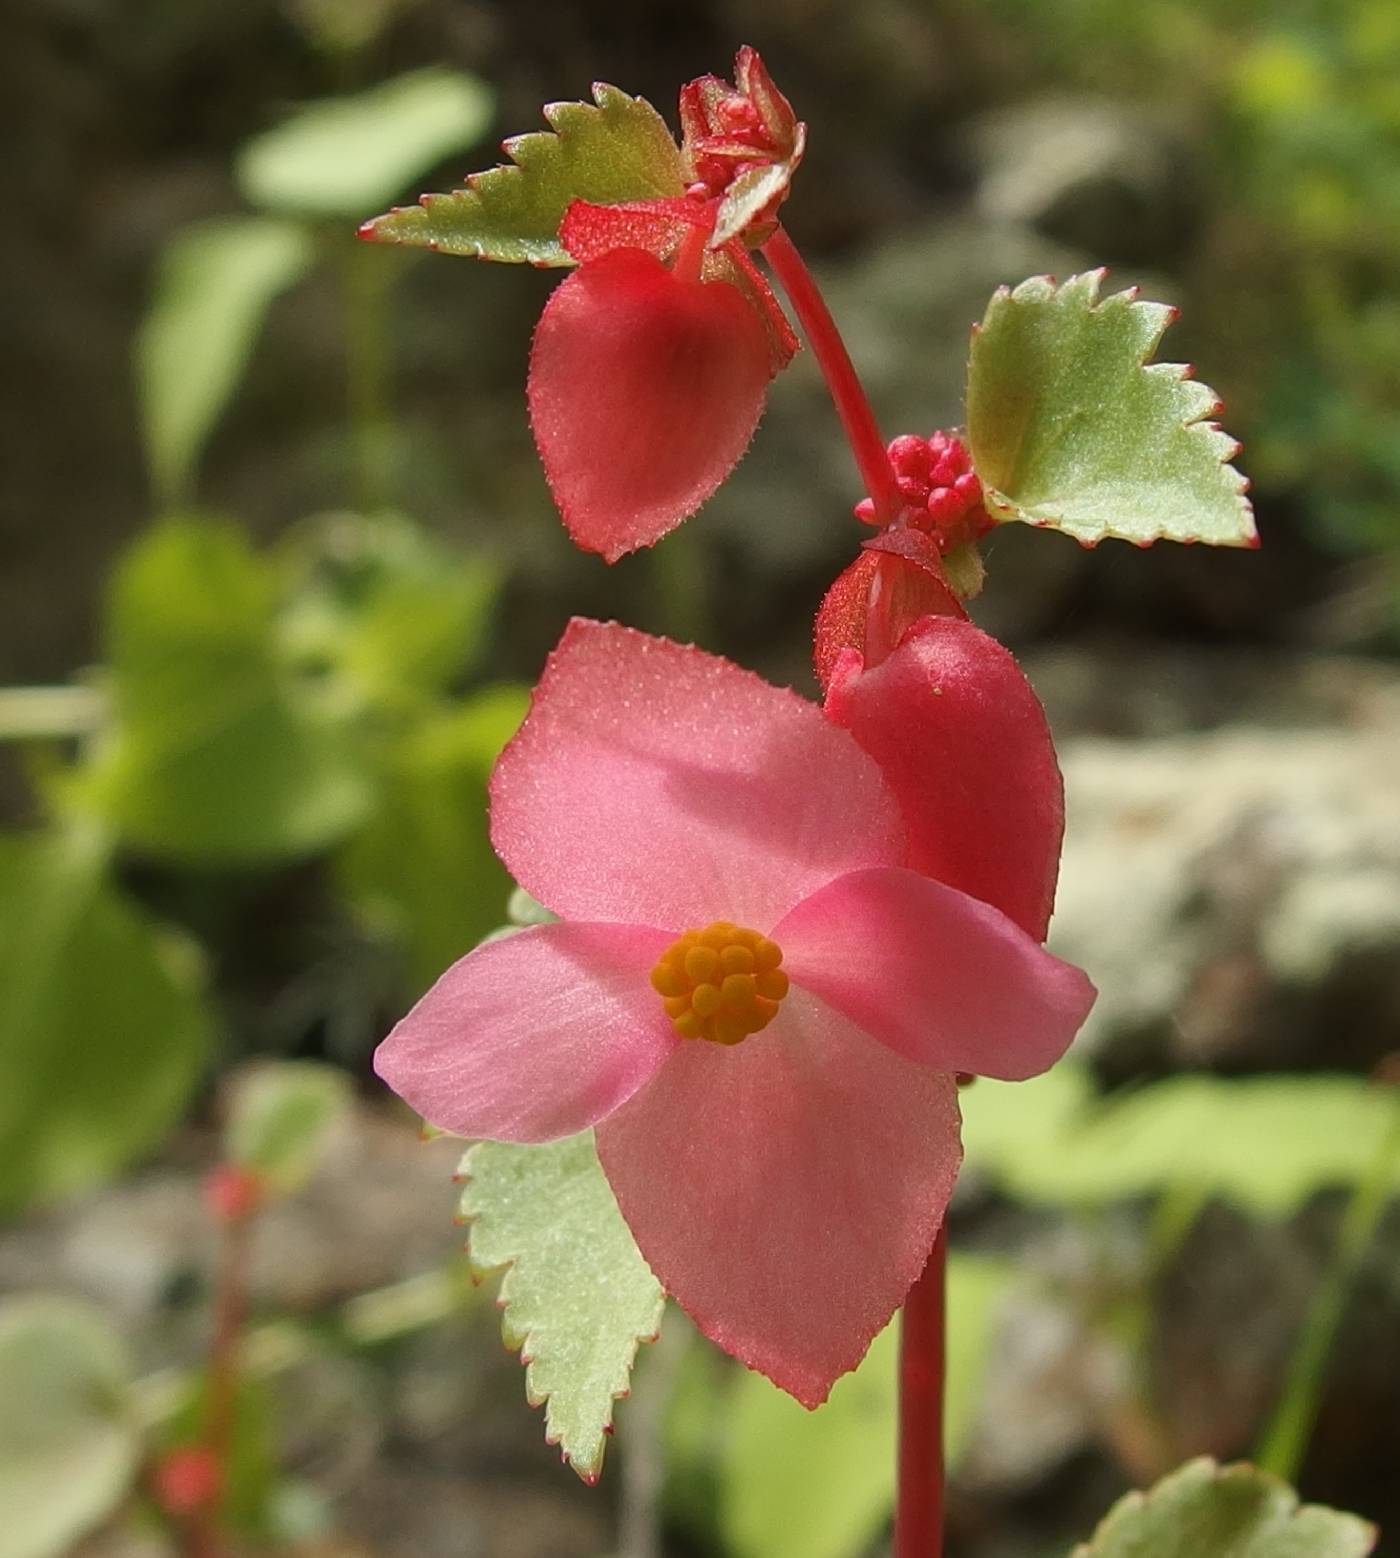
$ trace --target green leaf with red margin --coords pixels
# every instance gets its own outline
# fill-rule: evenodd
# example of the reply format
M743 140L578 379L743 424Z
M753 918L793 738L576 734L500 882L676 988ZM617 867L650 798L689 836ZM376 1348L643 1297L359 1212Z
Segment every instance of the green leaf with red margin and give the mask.
M1076 1548L1070 1558L1364 1558L1374 1550L1376 1528L1355 1516L1315 1505L1302 1505L1291 1487L1245 1463L1222 1468L1206 1457L1187 1463L1146 1493L1130 1493L1114 1506L1089 1543Z
M461 1202L461 1216L471 1223L468 1251L473 1269L480 1273L507 1267L498 1302L503 1311L502 1330L508 1346L522 1349L529 1400L546 1406L546 1438L585 1481L595 1482L600 1472L615 1400L626 1393L637 1346L657 1335L664 1305L664 1293L638 1250L598 1160L591 1131L540 1146L482 1142L468 1150L459 1172L467 1181Z
M663 119L646 100L600 82L593 87L594 103L566 102L547 105L542 112L552 129L507 139L503 147L513 162L471 176L465 189L423 196L418 206L396 209L363 225L361 235L374 241L421 246L441 252L546 267L564 267L575 263L557 237L561 220L573 199L605 205L626 201L674 198L684 194L682 155Z
M968 439L988 510L995 518L1059 529L1090 546L1111 535L1143 545L1162 539L1227 546L1255 546L1257 538L1245 480L1229 463L1239 446L1210 419L1221 408L1213 391L1192 379L1186 365L1148 362L1175 313L1169 306L1139 300L1134 289L1099 298L1102 270L1071 277L1061 285L1044 276L996 292L972 341L967 394Z

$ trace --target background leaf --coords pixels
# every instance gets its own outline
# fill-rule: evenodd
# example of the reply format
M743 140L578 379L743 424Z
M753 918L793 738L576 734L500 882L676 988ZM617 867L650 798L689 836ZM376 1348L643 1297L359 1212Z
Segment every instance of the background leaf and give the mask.
M862 1550L891 1513L895 1490L898 1320L877 1337L859 1368L836 1384L826 1405L810 1413L756 1373L744 1373L735 1382L723 1474L724 1527L739 1558L846 1558ZM982 1376L995 1334L999 1303L1012 1275L1005 1263L954 1254L948 1266L948 1342L944 1445L949 1463L956 1462L973 1425Z
M392 211L370 223L366 232L378 241L423 246L446 253L543 266L573 265L556 234L568 204L577 198L599 204L676 197L685 192L680 153L663 119L649 103L600 82L593 88L594 105L577 102L553 103L543 109L552 131L527 133L503 143L513 162L471 176L465 189L423 196L419 206Z
M482 82L462 72L432 68L403 75L354 96L306 104L279 125L245 144L234 171L247 200L278 212L351 221L394 198L446 156L469 147L487 131L493 109L492 94Z
M1171 1078L1116 1097L1096 1101L1084 1072L1062 1064L1044 1077L1013 1085L980 1080L962 1099L968 1167L990 1173L1016 1198L1032 1204L1082 1207L1189 1186L1261 1216L1286 1216L1322 1188L1355 1184L1370 1170L1398 1105L1387 1091L1356 1078L1323 1075L1227 1079L1198 1074Z
M296 675L281 653L277 615L279 578L234 526L180 519L165 523L138 542L117 573L110 598L108 632L115 731L79 795L111 821L124 840L166 857L205 865L254 863L313 851L346 832L368 805L370 784L344 709L317 682Z
M264 318L273 300L307 273L313 256L309 235L294 224L263 218L230 218L203 223L178 231L161 257L151 304L141 328L135 360L148 464L159 504L166 509L186 503L192 494L194 473L208 436L241 377Z
M404 516L382 512L371 517L337 513L318 521L288 549L296 569L303 573L285 626L295 656L309 664L327 663L352 682L359 697L378 706L405 709L431 702L470 669L489 639L502 578L500 566L488 556L466 554L445 545Z
M968 438L989 511L996 517L1059 529L1090 545L1110 535L1145 544L1159 538L1232 546L1255 544L1254 524L1242 477L1228 464L1238 445L1207 419L1219 409L1216 394L1177 364L1147 364L1174 312L1124 291L1099 300L1102 271L1092 271L1057 285L1046 276L997 290L972 341L967 393Z
M109 885L102 843L82 832L0 838L0 1066L0 1208L11 1210L80 1190L105 1178L157 1144L177 1119L203 1064L211 1034L192 949L147 920Z
M585 1480L594 1481L600 1472L615 1398L625 1392L638 1342L655 1337L665 1304L663 1292L639 1252L598 1162L591 1131L553 1143L531 1146L483 1142L470 1149L461 1163L468 1182L461 1201L462 1216L472 1221L468 1251L474 1268L483 1271L509 1266L501 1284L502 1330L508 1345L521 1349L530 1401L546 1403L546 1437Z
M98 1309L63 1296L35 1294L0 1300L0 1512L0 1558L56 1558L114 1509L131 1488L140 1456L140 1437L128 1399L130 1367L119 1338Z
M530 695L524 687L501 685L484 689L456 707L425 718L389 751L374 812L337 855L336 870L343 890L370 924L405 948L413 987L420 992L503 920L512 884L489 841L486 785L496 756L523 719Z
M230 1161L254 1173L261 1182L284 1194L295 1192L308 1178L332 1130L348 1111L351 1101L350 1079L342 1070L309 1061L273 1061L249 1067L233 1079L225 1130L225 1154Z
M1364 1558L1374 1549L1375 1529L1359 1518L1314 1505L1302 1505L1290 1487L1246 1464L1220 1468L1208 1459L1199 1459L1172 1473L1146 1494L1130 1493L1113 1508L1089 1543L1076 1548L1072 1558Z

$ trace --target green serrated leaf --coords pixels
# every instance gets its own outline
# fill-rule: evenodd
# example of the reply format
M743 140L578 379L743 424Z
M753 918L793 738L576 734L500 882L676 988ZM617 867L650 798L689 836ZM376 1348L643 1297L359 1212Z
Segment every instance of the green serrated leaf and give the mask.
M129 1400L130 1365L120 1339L98 1309L63 1296L30 1294L0 1301L0 1511L0 1558L58 1558L115 1508L130 1489L140 1462L140 1435Z
M263 218L233 218L203 223L178 231L161 256L151 303L137 342L135 361L148 461L158 501L163 508L172 508L189 499L196 468L207 438L240 379L263 320L273 300L302 277L313 262L310 235L294 224Z
M991 1173L1015 1198L1039 1205L1090 1206L1182 1188L1219 1197L1257 1216L1286 1216L1323 1188L1356 1184L1368 1173L1391 1126L1396 1104L1386 1091L1354 1077L1324 1076L1229 1079L1201 1075L1176 1077L1108 1100L1095 1101L1085 1072L1063 1063L1046 1076L1014 1085L981 1080L963 1098L964 1140L969 1168Z
M1043 276L997 291L973 337L967 389L968 442L993 517L1059 529L1090 546L1111 535L1144 545L1160 538L1228 546L1253 546L1257 539L1244 479L1229 463L1239 446L1210 419L1219 409L1217 396L1179 364L1148 362L1175 312L1165 305L1137 300L1135 290L1098 298L1103 271L1092 271L1057 284Z
M309 1061L275 1061L252 1065L233 1079L225 1131L225 1154L231 1162L254 1173L263 1184L285 1194L295 1192L309 1177L332 1129L350 1107L351 1091L348 1076L331 1066Z
M75 1192L102 1180L156 1144L176 1120L199 1074L210 1042L210 1021L203 1000L198 966L189 945L145 918L111 886L102 841L77 832L0 837L0 1073L0 1210L13 1210Z
M454 708L432 714L393 745L382 774L377 803L364 825L346 843L336 858L337 880L364 921L405 947L412 983L420 992L499 923L511 880L492 850L488 833L487 782L497 754L517 728L529 703L527 689L504 683L484 689Z
M461 1201L462 1216L471 1221L469 1253L474 1268L484 1272L508 1266L501 1285L502 1329L508 1345L522 1349L529 1400L546 1405L546 1437L585 1480L595 1481L600 1471L615 1400L625 1392L638 1343L656 1337L665 1297L636 1246L600 1166L590 1131L554 1143L532 1146L483 1142L468 1150L461 1167L468 1182Z
M740 1558L845 1558L864 1549L891 1512L895 1490L898 1322L878 1335L857 1371L836 1384L826 1405L810 1413L759 1375L748 1373L736 1380L728 1416L723 1483L723 1522L728 1541ZM962 1451L974 1422L983 1374L994 1338L999 1307L1013 1273L1004 1262L954 1254L948 1264L948 1354L945 1411L945 1451L951 1464Z
M513 163L472 175L465 189L423 196L419 206L394 210L366 225L365 235L379 241L422 246L445 253L556 268L574 263L556 236L569 202L579 199L601 204L682 196L685 188L681 155L663 119L647 101L600 82L593 87L594 104L575 102L553 103L543 110L552 131L524 134L503 143Z
M475 77L441 68L431 68L394 78L357 95L306 104L275 128L249 141L237 159L235 171L240 188L251 203L282 213L353 220L402 193L417 178L448 155L468 148L487 130L493 108L491 91Z
M255 554L237 527L208 521L171 520L146 535L125 558L112 585L107 626L115 731L93 767L75 786L76 802L97 810L132 844L173 859L216 865L255 863L311 852L346 832L367 806L370 786L345 714L316 683L297 677L282 656L277 617L279 579L273 566Z
M1364 1558L1374 1550L1376 1529L1360 1518L1315 1505L1301 1505L1295 1492L1285 1484L1251 1466L1240 1464L1222 1468L1204 1457L1186 1464L1145 1494L1130 1493L1113 1508L1089 1543L1076 1548L1070 1558Z

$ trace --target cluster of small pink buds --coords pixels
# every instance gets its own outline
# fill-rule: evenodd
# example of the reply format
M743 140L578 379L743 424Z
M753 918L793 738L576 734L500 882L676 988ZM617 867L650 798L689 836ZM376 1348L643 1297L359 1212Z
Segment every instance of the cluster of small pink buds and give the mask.
M900 521L904 526L928 533L942 555L992 529L994 522L982 506L982 484L972 468L971 458L960 438L939 430L926 439L907 434L894 438L886 448L906 507ZM881 523L872 500L868 498L855 505L855 517L873 526Z

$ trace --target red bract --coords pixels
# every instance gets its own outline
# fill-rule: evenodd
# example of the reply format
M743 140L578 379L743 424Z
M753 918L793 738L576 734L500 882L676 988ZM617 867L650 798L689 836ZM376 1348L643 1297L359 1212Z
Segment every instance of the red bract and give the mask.
M877 762L900 807L908 839L909 866L996 907L1038 942L1045 939L1054 899L1064 824L1062 780L1044 710L1009 651L967 621L931 615L908 630L897 653L872 668L851 648L839 655L827 691L825 710Z
M548 481L571 537L582 547L612 560L660 538L698 508L722 482L747 447L761 413L768 380L792 352L780 311L746 254L705 257L706 213L691 201L665 201L605 209L575 202L561 229L562 240L583 263L551 296L536 332L527 387L532 427Z

